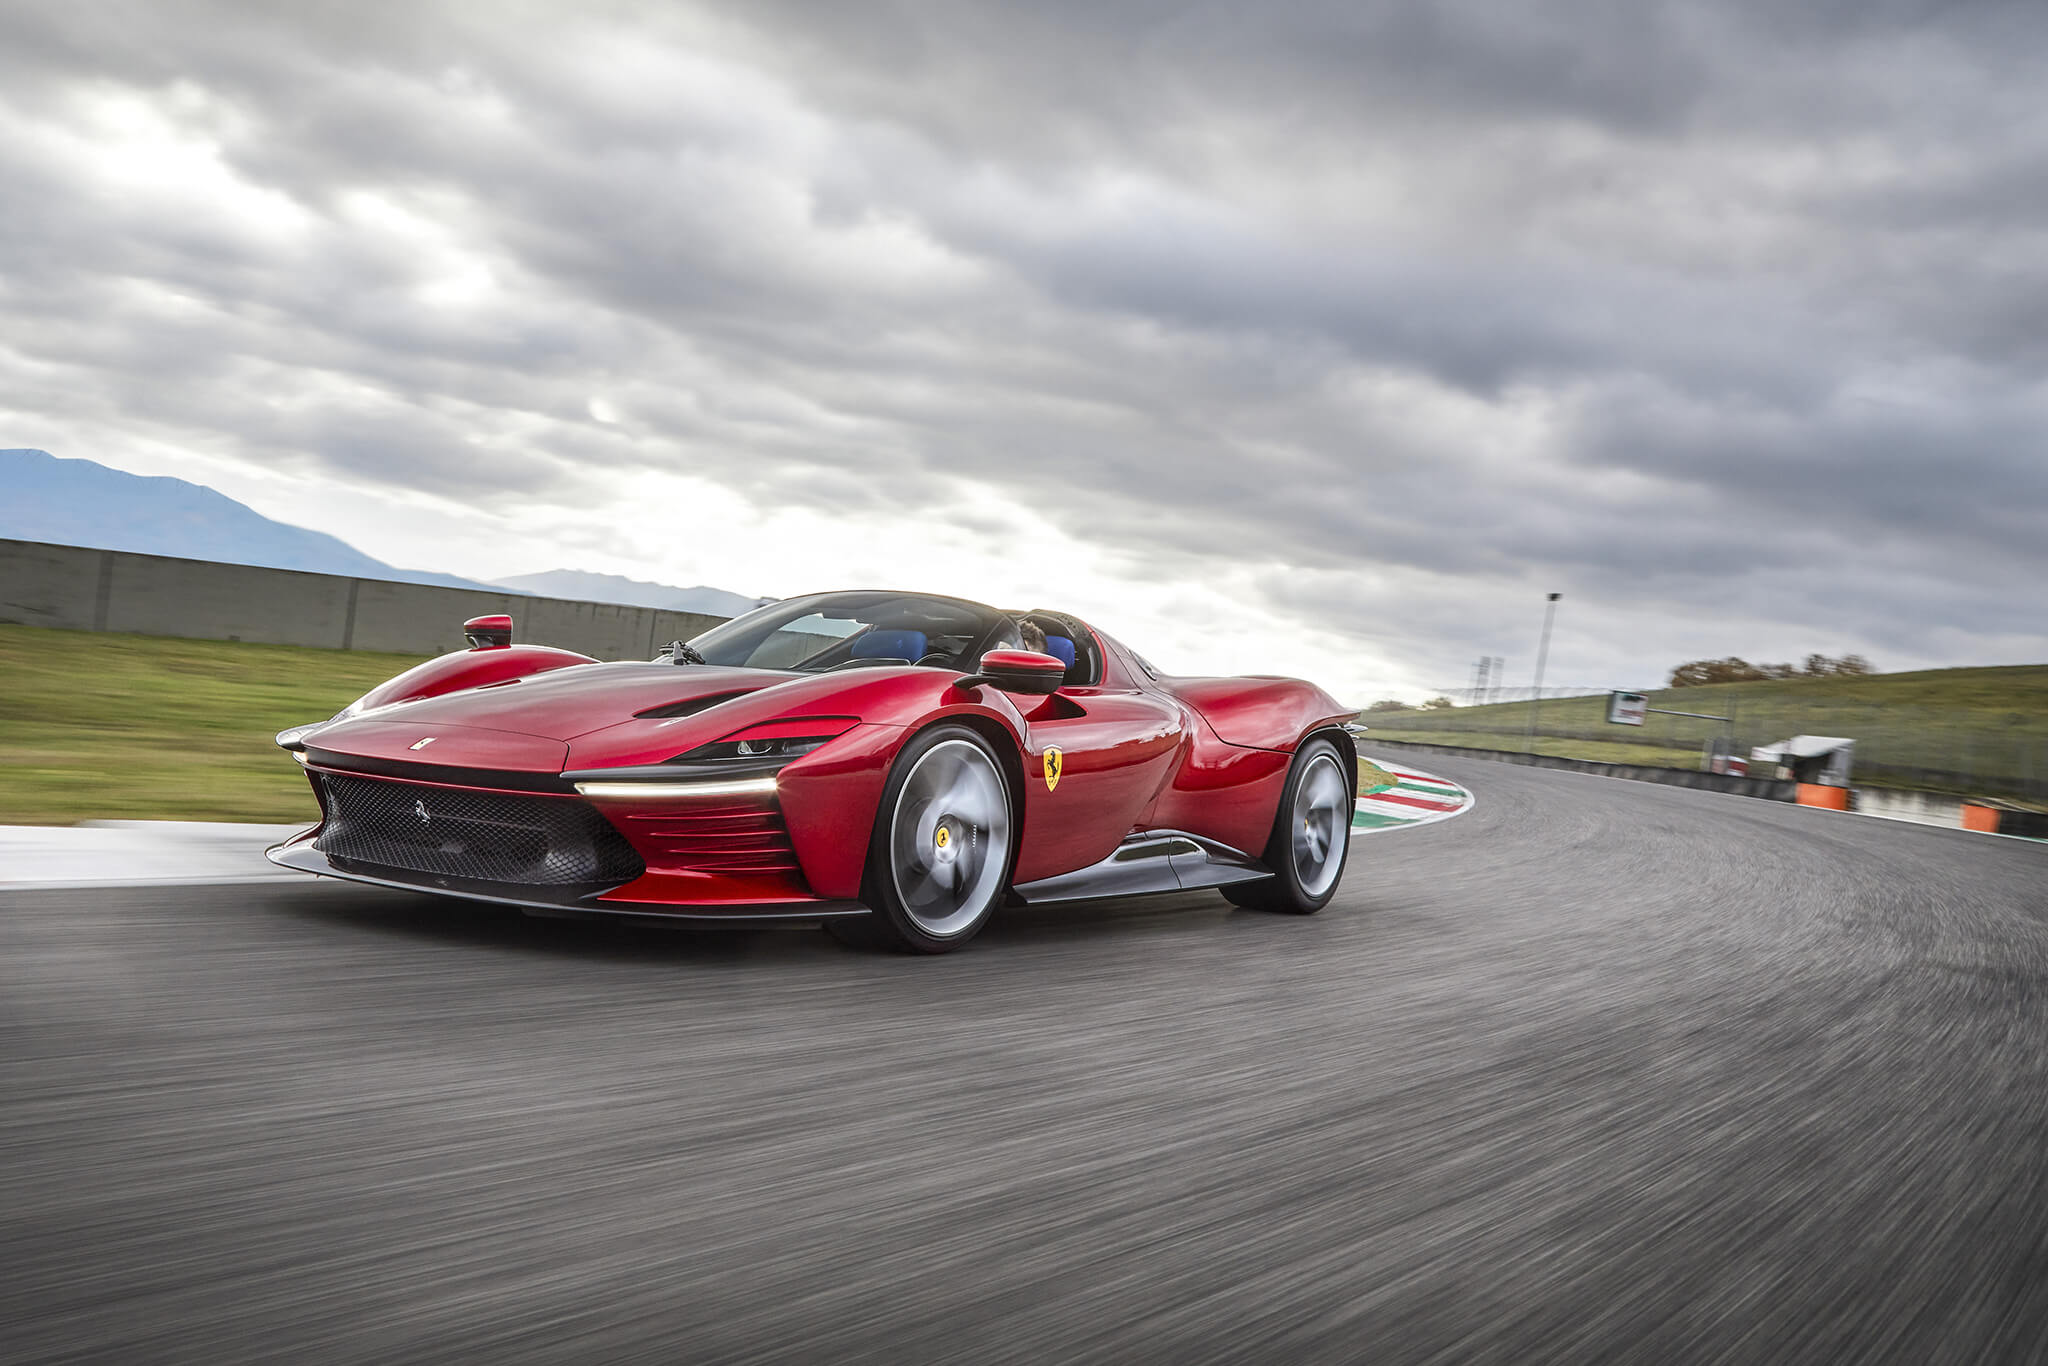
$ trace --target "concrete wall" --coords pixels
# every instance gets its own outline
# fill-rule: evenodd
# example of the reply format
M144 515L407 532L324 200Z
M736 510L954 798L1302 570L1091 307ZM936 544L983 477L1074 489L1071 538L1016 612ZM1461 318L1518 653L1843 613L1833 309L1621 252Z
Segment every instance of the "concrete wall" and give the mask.
M0 539L0 623L431 655L463 647L461 623L470 617L503 611L514 615L516 640L554 645L606 659L647 658L668 641L693 637L724 619L702 614L412 584Z
M1925 792L1862 788L1855 791L1854 809L1860 813L1908 822L1961 829L1963 800L1959 797Z

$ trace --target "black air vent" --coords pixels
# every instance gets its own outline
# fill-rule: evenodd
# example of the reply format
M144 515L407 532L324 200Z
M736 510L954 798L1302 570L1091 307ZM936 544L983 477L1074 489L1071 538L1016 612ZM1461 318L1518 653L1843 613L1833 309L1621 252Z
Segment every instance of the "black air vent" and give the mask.
M750 695L753 689L711 695L642 710L633 714L639 719L684 717L696 714L735 698Z
M641 875L645 866L617 829L581 800L406 783L341 774L321 774L326 821L313 846L342 866L361 865L407 881L436 875L533 887L609 887Z

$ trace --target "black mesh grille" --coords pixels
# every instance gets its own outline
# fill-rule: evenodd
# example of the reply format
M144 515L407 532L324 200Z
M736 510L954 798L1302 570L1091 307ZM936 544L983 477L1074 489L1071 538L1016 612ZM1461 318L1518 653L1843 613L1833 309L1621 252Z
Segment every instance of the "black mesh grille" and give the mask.
M641 875L645 865L617 830L581 800L457 789L331 773L320 775L326 799L326 825L313 846L331 858L413 873L531 886L616 885Z

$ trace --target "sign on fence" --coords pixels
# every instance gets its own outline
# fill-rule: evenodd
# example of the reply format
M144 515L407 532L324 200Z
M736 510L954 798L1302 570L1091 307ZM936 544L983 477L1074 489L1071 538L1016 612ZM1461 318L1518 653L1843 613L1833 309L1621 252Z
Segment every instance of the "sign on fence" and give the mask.
M1610 705L1607 719L1610 723L1640 726L1645 723L1649 700L1646 695L1632 692L1615 691L1610 693Z

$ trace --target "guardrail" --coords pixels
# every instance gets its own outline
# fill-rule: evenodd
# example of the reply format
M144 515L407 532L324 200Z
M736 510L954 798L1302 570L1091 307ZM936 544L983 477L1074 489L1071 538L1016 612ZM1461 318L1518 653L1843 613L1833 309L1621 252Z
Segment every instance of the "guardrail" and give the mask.
M1574 759L1568 757L1394 740L1386 734L1371 732L1359 741L1362 749L1429 753L1476 758L1519 765L1578 772L1749 796L1769 800L1791 802L1796 799L1798 784L1791 780L1736 776L1653 766Z

